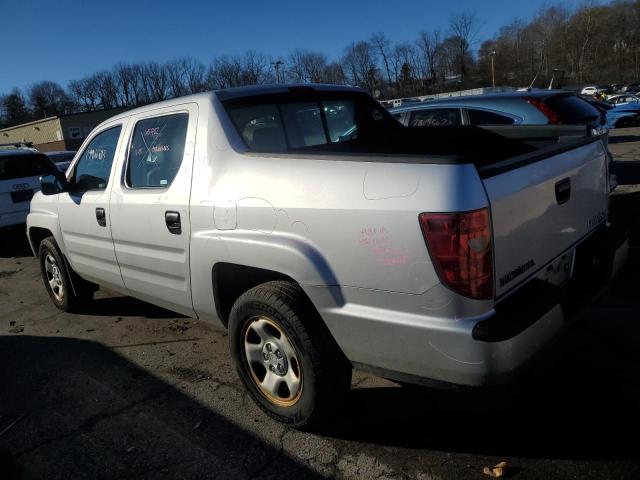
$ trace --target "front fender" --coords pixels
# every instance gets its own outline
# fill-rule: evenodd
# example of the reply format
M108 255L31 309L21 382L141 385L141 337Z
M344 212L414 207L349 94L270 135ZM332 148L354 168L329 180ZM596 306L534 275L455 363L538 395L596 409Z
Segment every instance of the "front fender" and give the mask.
M66 249L61 232L57 207L49 198L44 196L39 191L33 198L31 203L30 212L27 217L27 234L32 251L37 257L37 247L34 236L31 229L36 228L47 230L53 235L60 249L65 256L67 255Z

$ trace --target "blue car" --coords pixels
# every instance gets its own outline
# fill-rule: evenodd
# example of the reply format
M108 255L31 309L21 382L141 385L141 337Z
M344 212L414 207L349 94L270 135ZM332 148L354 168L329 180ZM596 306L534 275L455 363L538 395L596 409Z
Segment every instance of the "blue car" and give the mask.
M640 103L627 103L629 104L617 105L606 111L607 127L611 129L636 126L640 126Z

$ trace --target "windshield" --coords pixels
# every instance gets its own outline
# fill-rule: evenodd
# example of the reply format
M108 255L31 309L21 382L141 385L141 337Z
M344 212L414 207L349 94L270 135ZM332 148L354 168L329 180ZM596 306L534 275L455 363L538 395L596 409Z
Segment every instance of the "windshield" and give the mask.
M52 173L56 171L55 167L45 154L38 153L32 154L14 155L0 156L0 180L5 180L28 177L40 176L48 173Z

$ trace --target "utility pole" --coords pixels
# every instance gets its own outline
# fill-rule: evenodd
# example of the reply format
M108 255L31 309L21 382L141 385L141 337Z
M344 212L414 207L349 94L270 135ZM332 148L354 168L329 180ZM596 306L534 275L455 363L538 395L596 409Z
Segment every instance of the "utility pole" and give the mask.
M489 56L491 57L491 66L492 82L492 86L495 90L495 77L494 62L494 58L496 54L496 52L497 51L493 50L489 52Z
M275 67L274 68L276 73L276 83L280 83L280 66L284 64L285 63L281 60L278 60L274 62L271 62L271 65Z

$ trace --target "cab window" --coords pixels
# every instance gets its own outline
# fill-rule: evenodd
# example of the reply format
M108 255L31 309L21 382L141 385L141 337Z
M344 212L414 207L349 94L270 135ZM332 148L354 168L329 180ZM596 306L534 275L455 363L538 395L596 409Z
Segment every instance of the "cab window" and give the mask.
M182 163L186 138L188 119L188 113L179 113L145 119L138 121L135 127L129 151L126 174L126 184L131 188L165 188L171 185Z
M101 190L105 190L107 186L118 141L121 131L121 126L117 126L104 131L95 136L85 149L77 162L70 180L78 191Z
M261 104L246 106L233 106L229 108L231 118L247 146L253 151L282 152L290 150L349 141L358 138L358 128L356 120L356 103L351 100L328 100L324 101L292 102L277 104Z

